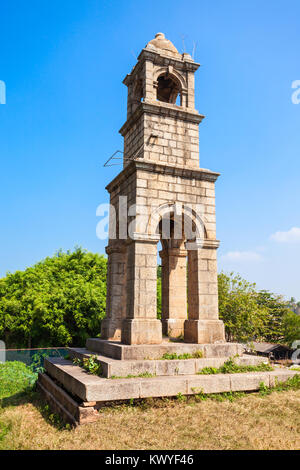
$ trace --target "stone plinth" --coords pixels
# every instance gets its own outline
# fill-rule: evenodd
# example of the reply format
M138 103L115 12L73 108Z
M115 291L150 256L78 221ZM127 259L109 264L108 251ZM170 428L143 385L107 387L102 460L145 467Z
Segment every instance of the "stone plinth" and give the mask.
M125 319L122 324L122 338L121 336L122 343L130 345L149 344L160 344L162 340L162 333L161 322L156 319L147 319L140 318L136 319Z
M198 344L207 343L214 343L218 341L225 341L225 330L223 322L219 320L186 320L184 324L184 337L186 342L191 343L200 343Z
M228 360L228 356L221 357L204 357L206 352L202 351L204 356L200 358L183 359L162 359L162 356L158 359L135 359L120 360L94 353L84 348L69 348L70 357L75 357L81 360L86 359L93 355L101 365L103 377L107 378L114 377L120 377L137 376L147 374L155 376L159 376L190 375L197 374L203 369L207 367L219 368ZM264 357L247 355L244 354L235 358L236 365L258 365L266 360ZM220 349L217 353L228 353L228 350Z
M188 354L193 354L200 350L203 354L203 357L207 358L220 357L231 357L243 354L243 346L237 343L229 343L223 342L215 344L190 344L183 342L175 342L167 340L163 340L160 344L153 344L127 345L117 341L108 341L97 338L88 338L86 344L86 348L89 350L114 359L123 360L134 360L159 359L165 354L172 354L176 353L177 355Z

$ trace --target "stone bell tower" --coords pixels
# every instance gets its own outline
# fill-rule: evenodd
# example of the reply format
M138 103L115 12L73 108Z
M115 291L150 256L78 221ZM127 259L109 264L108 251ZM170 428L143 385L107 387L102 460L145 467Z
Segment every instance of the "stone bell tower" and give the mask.
M217 248L215 214L215 183L219 174L199 167L198 126L203 118L194 108L194 74L199 66L188 54L179 54L171 42L160 33L141 51L136 65L124 81L128 89L128 108L127 119L120 131L124 139L124 168L107 187L110 194L110 235L108 245L107 314L101 325L101 338L87 338L86 348L68 348L69 358L45 358L45 373L39 375L37 386L55 413L59 412L63 420L76 425L98 420L100 408L115 401L188 395L258 390L262 382L268 385L280 380L284 382L297 371L279 371L241 374L226 374L226 377L199 374L205 367L221 367L230 357L235 357L238 365L259 365L265 358L245 355L243 345L225 342L224 326L218 317ZM161 319L157 314L157 289L158 243L162 274L162 308ZM98 375L88 374L82 367L82 361L91 357L98 365ZM166 354L176 355L177 359L166 359ZM182 355L188 355L189 359L181 360Z
M199 66L187 53L180 54L174 46L162 33L158 33L146 46L139 55L137 63L123 81L128 88L127 119L120 132L124 138L124 156L123 169L106 188L110 194L110 202L114 209L110 215L110 238L106 251L108 255L107 298L107 314L102 323L101 339L120 340L125 344L160 344L163 334L173 337L184 335L184 341L191 343L212 343L225 340L223 324L218 317L217 252L219 243L216 239L215 204L215 182L220 174L199 167L199 138L198 127L204 116L195 111L195 88L194 75ZM160 252L162 268L162 319L157 319L157 245L160 240L162 248ZM191 230L184 228L180 235L178 229L184 227L183 218ZM145 214L145 208L150 210Z

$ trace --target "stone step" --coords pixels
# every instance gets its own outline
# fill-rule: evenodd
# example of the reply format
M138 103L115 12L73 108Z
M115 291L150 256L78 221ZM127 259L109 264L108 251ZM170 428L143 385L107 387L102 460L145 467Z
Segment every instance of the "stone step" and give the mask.
M243 354L244 350L243 345L236 343L195 344L189 343L173 342L165 339L161 344L149 345L151 344L141 345L126 345L116 341L103 340L99 338L89 338L86 342L86 348L90 351L92 351L104 356L120 360L147 360L160 359L165 353L174 353L181 354L188 353L192 354L198 351L202 352L204 358L221 357L231 357Z
M45 374L39 373L37 384L38 388L51 406L52 410L58 413L62 417L64 421L72 425L83 424L94 422L98 417L98 413L94 408L95 402L83 403L79 403L75 400L59 386L48 376Z
M79 367L75 365L70 361L60 358L45 359L45 366L47 374L58 382L68 393L84 402L105 402L152 397L171 397L179 394L188 395L203 393L218 393L234 391L254 391L259 389L261 383L264 383L267 387L272 386L277 382L283 382L299 372L280 368L270 372L259 372L228 374L200 375L162 376L147 378L133 378L115 379L103 378L89 374Z
M70 356L79 358L80 360L95 355L102 368L104 378L109 378L113 376L125 378L130 375L136 376L147 373L156 376L166 376L193 375L206 367L211 367L218 368L224 364L228 359L228 357L218 357L198 358L174 360L163 360L159 359L149 360L118 360L106 357L90 351L85 348L68 348ZM235 358L235 362L239 365L257 365L264 362L269 362L266 358L259 356L247 355L243 355Z

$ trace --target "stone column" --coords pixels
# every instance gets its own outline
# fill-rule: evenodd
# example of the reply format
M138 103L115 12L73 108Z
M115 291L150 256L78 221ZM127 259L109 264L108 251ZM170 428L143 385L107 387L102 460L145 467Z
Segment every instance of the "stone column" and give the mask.
M195 108L195 80L194 73L193 71L189 71L187 75L188 86L187 99L187 107L193 109Z
M125 344L159 344L162 340L162 331L161 322L157 318L157 239L146 238L142 239L128 240L127 253L127 286L126 319L123 320L121 341Z
M144 63L144 98L146 102L156 101L156 89L154 88L153 81L153 62L147 59Z
M188 250L188 319L184 325L184 338L185 342L202 344L209 343L213 343L217 341L225 341L225 332L223 322L219 320L218 311L218 291L217 268L217 250L219 242L210 240L206 240L199 246L194 245L193 249Z
M180 248L172 248L174 249L162 250L160 254L162 261L162 320L163 334L174 338L183 334L184 330L184 323L187 318L187 290L186 263L187 251Z
M107 289L106 312L106 316L101 323L101 338L111 340L121 340L121 335L122 321L126 315L126 311L125 307L126 303L126 246L125 243L106 247L106 253L108 254L107 275Z

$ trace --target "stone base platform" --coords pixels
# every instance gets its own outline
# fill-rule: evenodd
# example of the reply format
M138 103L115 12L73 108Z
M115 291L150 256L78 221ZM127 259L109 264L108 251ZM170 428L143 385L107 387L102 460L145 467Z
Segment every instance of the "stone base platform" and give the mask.
M86 348L69 348L70 360L59 358L45 358L45 374L40 374L37 385L54 411L62 416L65 421L73 425L88 423L93 421L99 417L98 409L112 402L153 397L174 397L178 395L190 395L202 393L218 393L234 391L257 391L262 382L267 386L273 386L276 380L283 382L298 372L285 369L280 369L270 372L255 372L247 373L202 375L198 373L205 367L219 367L232 356L238 365L256 365L267 360L263 357L244 355L242 345L232 343L200 344L190 344L166 340L158 345L124 345L119 342L96 339L88 339ZM96 356L96 360L101 364L101 377L87 373L83 368L73 363L73 357L82 359L92 356ZM161 359L165 353L181 355L186 353L195 356L188 359Z
M45 360L46 373L39 375L38 388L43 393L53 410L61 415L65 421L75 425L88 423L94 421L100 416L98 410L109 402L121 401L133 399L141 399L149 397L175 397L179 394L188 395L241 391L254 391L259 389L261 383L264 383L267 387L272 386L279 382L284 382L295 375L297 371L281 369L270 372L259 372L228 374L199 375L195 374L186 375L160 376L146 378L140 377L115 379L98 377L87 373L80 367L74 365L71 361L59 358L51 358Z

